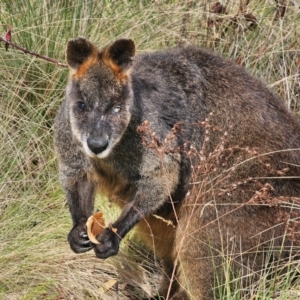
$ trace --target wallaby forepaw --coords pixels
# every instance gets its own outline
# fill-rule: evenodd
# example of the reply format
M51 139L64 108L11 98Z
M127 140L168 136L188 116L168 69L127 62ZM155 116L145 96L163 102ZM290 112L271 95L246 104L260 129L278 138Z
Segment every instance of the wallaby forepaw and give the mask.
M109 257L118 253L119 247L120 238L115 232L108 228L105 228L101 233L97 235L97 239L99 243L99 244L95 245L95 246L94 250L97 257L100 258L104 259Z
M89 240L86 229L86 225L84 224L79 224L81 225L74 226L72 230L70 232L68 236L68 240L71 248L75 253L80 253L85 252L91 250L94 246L94 244Z

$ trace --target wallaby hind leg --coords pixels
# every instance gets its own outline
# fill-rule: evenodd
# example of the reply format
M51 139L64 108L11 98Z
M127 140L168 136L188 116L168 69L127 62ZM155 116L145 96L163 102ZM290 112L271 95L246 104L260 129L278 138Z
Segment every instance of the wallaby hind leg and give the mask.
M203 225L203 221L199 218L200 214L197 210L193 211L189 205L182 207L180 214L180 220L176 231L174 259L178 261L178 280L180 287L180 292L174 295L174 299L205 300L210 300L214 299L214 295L213 286L215 277L216 267L221 265L220 258L217 251L214 251L214 247L221 242L219 233L217 223L213 223L209 228ZM214 237L213 246L209 241L213 233ZM210 211L207 215L211 216L215 214Z
M179 257L180 264L179 275L178 279L180 286L180 291L174 295L172 299L177 300L181 299L196 300L213 300L213 292L211 284L214 282L214 271L212 261L212 257L207 252L204 254L205 251L199 251L201 246L197 245L197 247L193 249L193 245L190 243L185 244L180 250Z

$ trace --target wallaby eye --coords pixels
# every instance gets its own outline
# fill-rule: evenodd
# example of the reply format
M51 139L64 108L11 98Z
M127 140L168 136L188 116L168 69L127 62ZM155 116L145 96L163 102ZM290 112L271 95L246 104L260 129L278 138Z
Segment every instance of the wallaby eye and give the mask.
M116 105L113 107L113 111L116 113L120 112L121 108L121 106L120 105Z
M84 111L86 107L85 103L81 101L78 101L77 103L77 107L79 111Z

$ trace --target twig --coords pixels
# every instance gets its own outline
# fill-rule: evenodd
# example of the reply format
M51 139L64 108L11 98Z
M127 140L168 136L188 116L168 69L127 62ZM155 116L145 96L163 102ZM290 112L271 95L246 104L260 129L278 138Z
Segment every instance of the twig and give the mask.
M68 66L67 64L60 62L56 60L39 54L28 50L19 46L16 44L11 42L0 36L0 42L4 42L7 46L7 44L21 51L26 54L29 54L47 61L65 68L69 67Z

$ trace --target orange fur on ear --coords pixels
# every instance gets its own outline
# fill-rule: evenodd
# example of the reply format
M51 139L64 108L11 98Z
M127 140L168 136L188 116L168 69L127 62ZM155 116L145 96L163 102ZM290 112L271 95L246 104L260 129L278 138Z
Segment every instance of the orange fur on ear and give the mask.
M78 78L82 77L91 66L95 64L99 61L98 53L98 49L97 52L94 53L83 62L78 68L75 74L74 73L74 77L78 79Z
M104 64L112 70L118 79L122 81L127 80L128 71L131 67L133 63L133 58L135 54L135 46L134 42L130 39L119 39L109 46L104 49L102 53L102 60Z
M86 39L82 37L74 39L68 41L66 55L67 53L67 61L70 68L73 69L73 76L77 78L82 77L91 66L99 61L99 52L97 47Z

